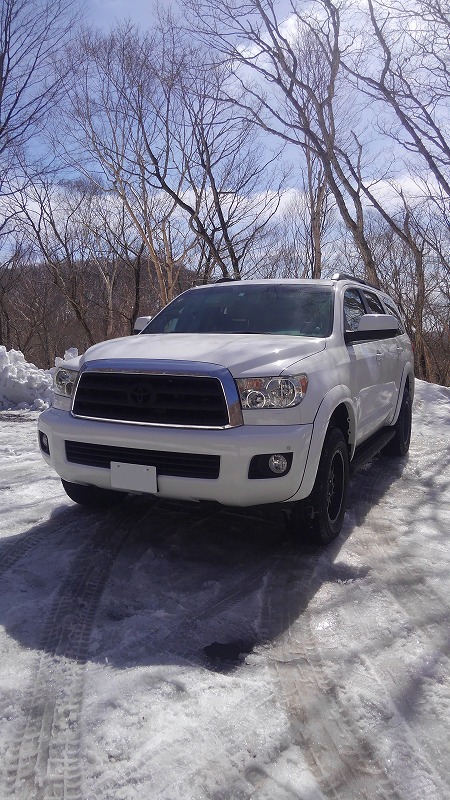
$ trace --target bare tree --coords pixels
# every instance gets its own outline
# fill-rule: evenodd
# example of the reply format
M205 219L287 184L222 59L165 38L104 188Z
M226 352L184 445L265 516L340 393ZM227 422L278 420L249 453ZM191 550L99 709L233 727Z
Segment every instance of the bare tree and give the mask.
M136 298L136 290L127 292L128 299L125 305L123 294L119 297L116 288L122 272L139 280L136 269L142 270L141 242L137 241L133 227L131 235L121 209L116 209L102 192L93 192L90 184L83 183L58 186L42 179L29 187L22 201L21 214L17 224L27 239L34 255L30 262L36 274L40 272L42 281L52 283L59 295L60 303L76 321L79 329L77 344L81 349L114 334L130 332L131 323L139 310L133 306L130 310L128 300Z
M235 120L229 106L218 101L218 91L223 75L209 67L207 75L200 55L178 38L180 34L170 23L169 32L142 35L130 26L120 27L109 36L87 36L83 39L77 86L72 95L73 129L82 150L89 154L92 163L84 165L87 173L95 180L93 161L101 172L101 178L117 195L124 204L155 264L161 264L157 271L161 302L166 303L173 295L177 270L187 263L197 276L204 280L216 268L224 275L240 275L252 248L276 211L279 201L280 169L275 183L270 170L273 154L263 159L254 127L249 121ZM169 249L167 235L169 230L177 233ZM172 249L176 241L179 249L176 254Z
M30 257L30 250L25 239L19 235L15 235L11 239L8 255L5 251L3 262L0 265L0 342L8 349L12 348L15 342L14 331L14 324L15 312L14 305L11 301L12 296L15 289L20 283L21 279L21 267Z
M250 110L256 123L269 132L313 155L320 162L324 181L333 195L335 204L346 226L353 236L368 277L372 282L377 283L376 269L364 229L364 197L363 190L365 164L360 144L364 129L361 114L361 105L353 92L350 96L341 60L352 43L349 31L342 30L340 5L329 0L300 1L291 7L288 18L279 20L274 0L250 0L244 7L235 0L222 0L212 3L207 0L192 0L191 6L202 23L202 36L221 52L243 93L238 97L231 91L231 98L246 114Z
M117 199L88 180L67 181L59 190L55 197L40 194L41 200L50 205L46 216L52 227L60 229L65 218L71 218L71 238L79 243L73 256L87 265L88 272L95 275L98 292L92 300L92 307L101 323L101 336L105 339L122 332L124 327L131 333L139 310L140 296L143 283L142 273L148 266L148 258L145 253L145 247L125 207ZM126 303L123 291L124 278L127 284Z
M361 46L353 50L345 60L345 66L355 81L355 85L380 104L382 130L409 154L413 154L416 162L421 161L427 172L432 175L436 185L450 198L450 128L448 118L448 104L450 97L450 14L449 5L438 0L413 0L406 4L398 0L387 3L382 0L367 0L367 16L361 27Z
M12 232L16 211L13 200L26 183L32 161L36 160L36 154L32 155L32 142L37 152L37 136L42 130L49 112L58 101L67 77L67 67L64 63L63 54L68 41L74 34L79 0L2 0L0 7L0 244Z
M216 249L226 265L230 265L233 276L238 277L243 273L248 273L248 260L253 248L260 243L279 209L284 175L280 149L272 154L265 153L252 120L241 116L235 119L235 106L224 98L222 88L229 76L228 70L210 61L207 70L199 66L190 55L189 68L181 78L180 85L182 105L192 133L194 148L187 164L190 188L198 197L198 203L204 214L207 230L213 234ZM198 187L204 187L202 197Z
M42 128L46 115L54 105L60 95L66 76L66 70L61 68L61 56L69 39L73 34L73 24L76 11L76 0L2 0L0 12L0 157L2 161L2 172L0 180L5 178L4 171L10 155L22 150L33 136Z
M303 176L301 190L294 190L278 215L278 224L274 226L272 240L269 247L271 255L271 269L269 275L275 277L318 278L322 276L324 268L330 271L332 267L332 238L334 210L330 206L330 197L319 166L310 162L308 171Z

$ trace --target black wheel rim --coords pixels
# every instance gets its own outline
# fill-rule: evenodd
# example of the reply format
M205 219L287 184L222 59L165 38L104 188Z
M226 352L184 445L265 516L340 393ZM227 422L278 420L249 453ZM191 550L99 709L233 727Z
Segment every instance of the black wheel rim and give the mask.
M327 505L328 517L331 524L334 524L338 518L342 508L345 476L345 469L343 456L340 451L336 451L333 456L329 472L327 490Z

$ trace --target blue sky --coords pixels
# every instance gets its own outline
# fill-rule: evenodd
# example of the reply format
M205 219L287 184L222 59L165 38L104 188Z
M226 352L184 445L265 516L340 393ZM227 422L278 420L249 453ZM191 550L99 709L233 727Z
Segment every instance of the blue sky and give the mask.
M86 0L85 8L86 10L86 16L93 25L108 29L112 26L119 20L128 18L134 21L142 27L148 26L151 20L154 5L153 0Z

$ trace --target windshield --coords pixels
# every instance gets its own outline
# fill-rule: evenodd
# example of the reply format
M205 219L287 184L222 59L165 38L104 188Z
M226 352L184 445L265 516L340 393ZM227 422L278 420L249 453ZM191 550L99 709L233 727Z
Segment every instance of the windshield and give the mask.
M325 337L330 335L332 327L332 296L331 286L283 285L240 283L215 286L204 290L188 290L169 304L144 329L143 334L162 333L233 333L258 334L263 333L298 336Z

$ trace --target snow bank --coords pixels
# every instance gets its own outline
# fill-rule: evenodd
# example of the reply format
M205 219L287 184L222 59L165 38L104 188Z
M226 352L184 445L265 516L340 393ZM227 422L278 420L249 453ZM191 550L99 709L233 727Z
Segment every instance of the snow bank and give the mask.
M52 383L54 369L48 370L39 369L33 364L26 362L24 355L19 351L13 350L7 351L4 346L0 346L0 410L8 410L25 409L41 411L48 407L53 401ZM78 352L74 349L66 351L64 358L74 357ZM54 363L58 367L63 359L57 358Z
M420 413L421 424L426 427L436 428L437 423L448 425L450 424L450 387L442 386L428 383L424 381L415 379L415 394L414 409L417 415Z

